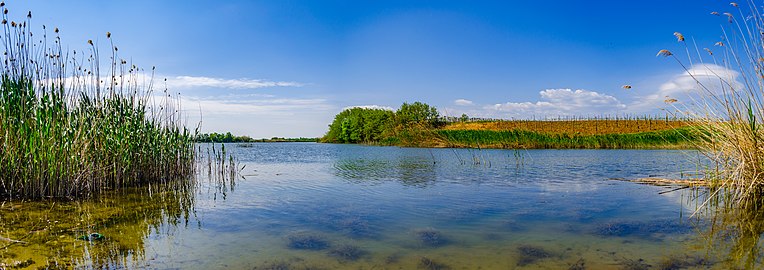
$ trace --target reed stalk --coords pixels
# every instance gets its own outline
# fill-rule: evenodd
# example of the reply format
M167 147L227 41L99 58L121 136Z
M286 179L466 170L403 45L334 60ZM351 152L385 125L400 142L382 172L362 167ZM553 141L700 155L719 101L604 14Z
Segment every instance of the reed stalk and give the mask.
M684 116L689 117L698 137L697 146L716 166L709 167L708 181L720 188L715 191L722 194L735 204L751 204L746 206L760 209L764 190L764 131L761 127L764 117L764 19L761 8L752 0L747 5L734 3L729 6L730 12L719 11L710 13L723 18L723 38L710 47L715 49L702 48L706 53L701 54L700 49L695 46L696 55L687 49L684 38L681 34L675 33L681 46L687 53L687 60L683 60L668 50L660 50L658 55L674 59L697 84L697 92L687 97L683 105L674 104ZM725 70L721 72L711 66L722 66ZM672 104L677 99L670 99Z

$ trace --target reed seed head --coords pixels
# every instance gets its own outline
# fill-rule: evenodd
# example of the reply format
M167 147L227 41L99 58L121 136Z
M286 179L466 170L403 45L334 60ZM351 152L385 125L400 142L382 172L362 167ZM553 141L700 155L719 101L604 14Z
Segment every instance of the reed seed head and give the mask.
M623 85L622 87L623 89L627 89L627 90L632 88L632 86L630 85Z
M59 33L59 28L57 27L55 27L54 30L55 33Z
M93 42L90 38L87 42L88 44L92 46L93 45L95 44Z
M719 16L720 15L719 12L714 11L709 14Z
M109 32L106 33L107 38L110 38L111 37L111 33Z
M716 42L714 45L717 46L723 47L724 45L725 44L721 41Z
M683 42L685 39L685 38L682 34L678 32L674 32L674 34L673 34L677 39L679 42Z
M735 2L731 2L730 5L734 7L738 7L739 5Z
M663 49L664 50L660 50L656 56L662 56L667 57L673 55L669 50Z
M713 55L713 53L710 49L706 48L703 49L709 53L709 55Z
M668 104L674 103L679 101L678 100L673 98L668 98L663 101Z
M5 5L4 1L2 2L0 2L0 7L4 7Z
M31 19L32 18L32 14L30 10L27 15L28 16L26 17Z

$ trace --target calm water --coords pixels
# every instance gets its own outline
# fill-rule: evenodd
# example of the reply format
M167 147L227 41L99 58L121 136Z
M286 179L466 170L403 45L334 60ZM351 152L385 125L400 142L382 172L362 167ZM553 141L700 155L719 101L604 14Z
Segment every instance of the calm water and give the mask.
M697 154L690 151L637 150L504 150L426 149L304 143L269 143L244 146L228 145L245 166L241 179L224 187L203 181L190 199L169 194L156 194L90 202L33 205L13 202L3 206L4 238L21 239L29 229L10 227L48 222L41 235L24 238L28 243L9 246L1 257L21 261L31 258L37 267L46 261L66 267L66 258L81 267L113 267L173 269L613 269L642 269L673 265L691 269L724 268L722 251L710 249L703 239L704 221L689 217L696 207L689 190L658 194L671 188L616 181L611 178L631 179L650 176L681 177L681 172L696 171ZM74 238L93 232L102 233L106 239L89 241ZM55 221L73 215L74 220Z

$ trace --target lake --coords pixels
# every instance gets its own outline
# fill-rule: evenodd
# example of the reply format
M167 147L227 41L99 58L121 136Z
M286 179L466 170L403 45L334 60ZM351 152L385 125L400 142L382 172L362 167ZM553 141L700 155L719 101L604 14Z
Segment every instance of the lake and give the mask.
M0 253L7 266L52 266L93 268L228 269L643 269L670 266L692 269L725 269L726 249L708 247L708 221L693 214L700 201L693 199L698 192L690 189L665 192L674 189L616 180L654 177L680 178L698 170L700 157L695 151L665 150L520 150L428 149L304 143L226 144L244 168L236 181L210 181L221 176L201 170L195 185L184 193L145 191L109 196L82 202L5 202L2 207L0 236L25 243L0 242L5 247Z

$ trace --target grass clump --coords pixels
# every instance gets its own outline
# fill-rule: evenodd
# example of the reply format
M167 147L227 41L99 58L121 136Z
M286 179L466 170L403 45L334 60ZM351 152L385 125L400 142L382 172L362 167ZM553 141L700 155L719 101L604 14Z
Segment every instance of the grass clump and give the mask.
M2 34L3 53L0 57L0 199L34 199L54 197L87 197L104 191L151 184L163 184L190 176L194 171L195 154L192 133L182 125L179 110L179 101L171 97L166 90L159 96L154 97L152 79L144 74L143 70L119 58L109 32L106 37L110 45L110 62L102 67L97 46L89 39L89 49L83 52L63 50L57 27L51 42L45 26L33 36L31 29L31 11L25 20L18 22L9 20L7 7L3 7Z

